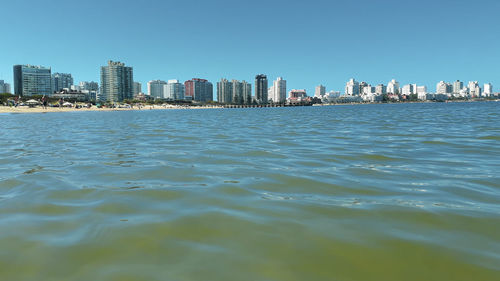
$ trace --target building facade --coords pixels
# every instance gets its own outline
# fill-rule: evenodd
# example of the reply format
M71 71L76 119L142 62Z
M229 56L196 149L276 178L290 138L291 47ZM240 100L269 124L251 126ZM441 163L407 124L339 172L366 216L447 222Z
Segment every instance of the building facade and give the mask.
M460 93L463 88L464 87L463 82L462 82L458 80L453 83L453 91L452 89L453 94L457 94Z
M64 89L71 89L74 83L72 75L68 73L53 73L52 76L52 92L58 92Z
M267 103L268 101L268 83L267 76L263 74L260 74L255 77L255 93L256 101L259 103Z
M101 89L98 97L99 101L114 102L120 102L127 99L133 99L133 68L125 66L125 64L120 62L116 62L109 60L107 66L101 66Z
M354 79L350 79L346 84L345 90L345 94L348 95L352 96L353 95L359 95L360 89L360 84Z
M493 93L493 87L491 83L486 83L485 85L484 83L483 92L484 96L491 96Z
M387 93L390 94L399 94L400 84L394 79L390 81L387 86Z
M167 82L160 80L152 80L147 83L148 93L148 95L156 99L158 98L162 99L167 97L166 96L164 88L167 84Z
M139 95L137 94L142 93L142 84L139 82L134 82L133 85L133 92L134 96Z
M4 80L0 80L0 93L11 93L11 89L10 84L4 82Z
M217 83L217 100L219 103L228 104L232 102L232 83L227 80L228 79L223 78L220 82Z
M52 69L40 66L24 65L16 65L13 67L14 75L14 89L15 95L21 96L44 95L49 96L52 92L51 74L51 70Z
M315 94L314 96L318 98L322 98L326 93L326 89L325 86L321 85L317 85L319 86L316 86L315 90Z
M202 102L208 102L213 101L213 84L207 80L198 78L194 78L190 80L184 82L185 90L185 100L192 100Z
M277 103L282 103L286 102L287 96L287 81L282 78L283 77L278 77L273 83L272 89L273 88L271 97L268 97L272 102Z
M165 98L171 100L177 101L178 100L184 100L185 92L185 86L177 80L173 79L175 80L168 80L168 84L164 85L164 90Z
M95 91L95 92L99 91L99 84L98 82L90 81L83 81L79 83L79 89L82 90Z
M436 94L451 94L453 90L453 88L451 84L449 83L443 82L445 81L441 81L437 83L436 88Z

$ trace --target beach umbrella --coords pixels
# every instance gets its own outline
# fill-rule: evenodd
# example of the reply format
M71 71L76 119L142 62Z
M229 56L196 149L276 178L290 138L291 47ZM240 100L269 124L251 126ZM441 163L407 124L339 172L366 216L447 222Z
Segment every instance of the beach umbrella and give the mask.
M28 104L38 104L40 103L36 100L32 99L25 102Z

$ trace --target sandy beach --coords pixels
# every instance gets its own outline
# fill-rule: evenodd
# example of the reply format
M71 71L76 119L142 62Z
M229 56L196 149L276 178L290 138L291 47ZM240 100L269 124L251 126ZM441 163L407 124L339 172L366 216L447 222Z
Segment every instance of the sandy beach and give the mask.
M3 113L44 113L67 112L94 111L119 111L142 110L156 110L179 109L206 109L221 108L214 106L201 106L197 107L191 106L185 106L165 105L167 106L159 105L148 105L139 107L135 106L132 108L100 108L93 106L89 108L85 107L80 108L68 107L50 107L44 108L41 106L32 107L24 106L13 107L5 106L0 106L0 114Z

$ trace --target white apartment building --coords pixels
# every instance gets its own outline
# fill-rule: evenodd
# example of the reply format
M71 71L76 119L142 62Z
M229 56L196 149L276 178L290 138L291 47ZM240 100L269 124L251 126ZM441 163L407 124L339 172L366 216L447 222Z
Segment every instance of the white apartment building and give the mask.
M387 86L387 93L390 94L399 94L399 90L400 86L399 82L398 82L394 79L390 81Z
M159 80L152 80L147 83L148 93L151 97L158 98L166 98L164 91L164 87L167 83L165 81Z
M359 95L360 92L359 89L360 84L354 79L350 79L346 84L345 91L345 95Z

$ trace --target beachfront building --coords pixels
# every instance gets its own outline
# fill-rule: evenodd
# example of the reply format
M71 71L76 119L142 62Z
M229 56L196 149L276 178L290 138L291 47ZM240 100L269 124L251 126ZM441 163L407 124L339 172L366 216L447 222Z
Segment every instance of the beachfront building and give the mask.
M269 88L268 95L268 100L275 103L283 103L285 102L287 97L285 96L287 95L286 90L286 81L282 77L278 77L274 82L273 80L273 85Z
M192 100L202 102L208 102L213 101L213 84L207 80L198 78L194 78L190 80L184 82L185 90L185 100Z
M437 83L436 88L436 94L444 94L448 95L452 93L453 91L453 86L449 83L443 82L445 81L441 81Z
M468 83L469 95L472 97L480 97L481 95L481 89L478 82L476 81L471 81Z
M133 95L135 96L139 94L140 93L142 93L142 84L139 82L133 82Z
M427 87L425 86L416 86L416 90L417 98L420 100L426 100L427 98Z
M387 94L387 88L384 84L380 84L375 87L375 94L378 95L382 95Z
M133 68L125 66L125 64L120 62L116 62L109 60L107 66L101 66L101 89L98 97L99 101L114 102L121 102L127 99L133 99Z
M20 96L45 95L49 96L52 92L51 75L51 68L47 68L42 66L22 65L16 65L13 67L14 75L14 89L15 95Z
M315 89L315 93L314 97L321 98L319 99L323 98L326 93L326 87L322 85L317 85Z
M259 103L267 103L268 101L268 83L267 76L263 74L260 74L255 77L255 93L256 101Z
M292 89L289 93L289 95L288 100L293 102L294 101L300 101L304 100L307 96L306 90L304 89Z
M485 85L484 83L483 94L484 96L488 97L492 95L493 93L493 87L491 83L486 83Z
M233 94L232 87L232 83L227 80L228 79L223 78L220 82L217 83L217 101L220 103L228 104L232 102L232 92Z
M390 94L399 94L400 86L399 82L398 82L394 79L390 81L387 86L387 93Z
M10 84L4 82L4 80L0 80L0 93L11 93L11 89Z
M453 81L452 92L454 94L459 94L461 90L462 90L464 86L463 82L462 82L458 80L457 79L454 83Z
M164 86L167 85L167 82L160 80L152 80L147 83L148 93L149 96L156 99L158 98L161 99L166 98L165 89L164 91Z
M99 91L99 85L97 82L91 81L83 81L79 83L79 90L82 90L95 91L95 92Z
M52 91L53 92L58 92L64 89L66 89L71 90L73 85L73 78L71 74L67 73L54 73L51 75Z
M415 88L414 90L413 84L408 84L403 86L401 91L402 93L402 95L406 95L408 96L415 93Z
M252 89L251 84L243 80L242 83L243 101L244 104L251 104L253 100L252 99Z
M185 96L185 88L184 84L180 83L179 80L174 79L172 80L168 80L167 84L163 86L164 88L164 94L166 99L177 101L180 100L184 100Z
M360 87L359 89L360 84L354 79L350 79L346 84L345 91L345 95L349 95L350 96L355 95L359 95L360 91Z

